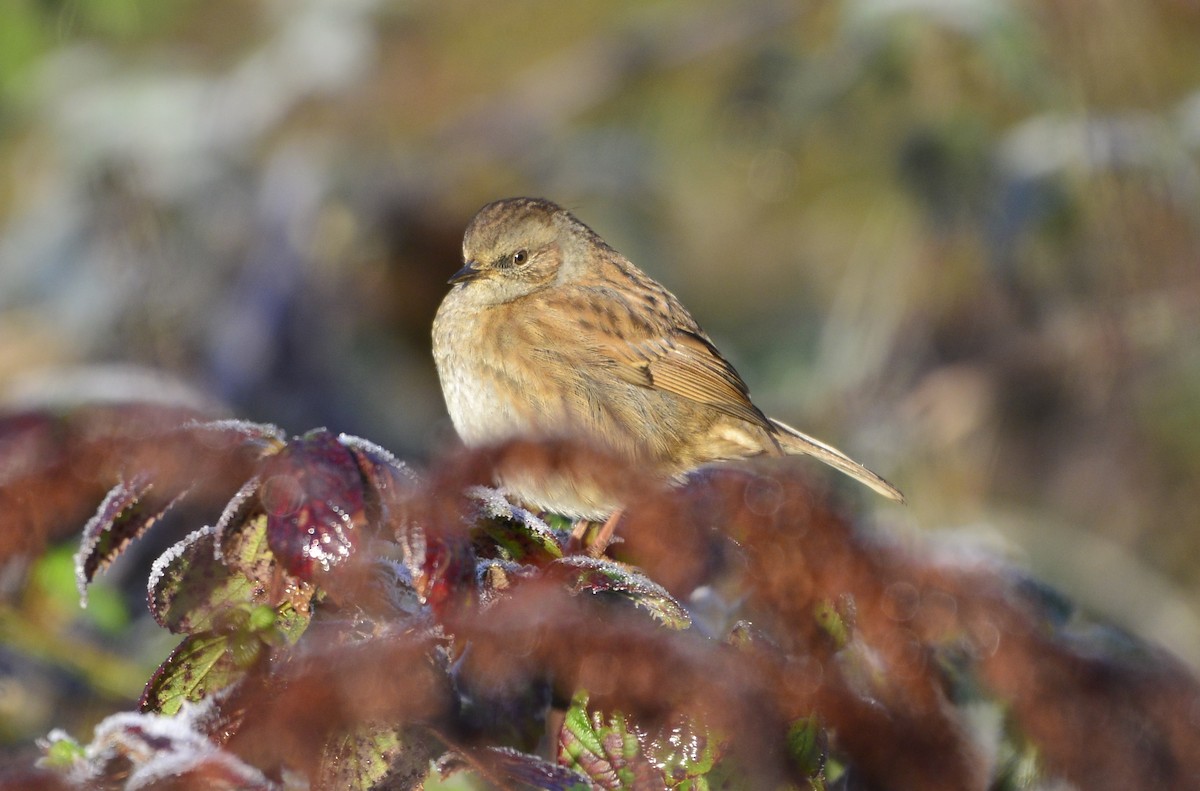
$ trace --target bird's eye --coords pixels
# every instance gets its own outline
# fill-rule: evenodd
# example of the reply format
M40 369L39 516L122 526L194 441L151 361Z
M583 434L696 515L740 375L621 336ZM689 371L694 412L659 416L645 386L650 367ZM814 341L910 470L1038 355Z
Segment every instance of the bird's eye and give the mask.
M528 252L523 249L514 253L511 258L513 265L519 266L525 263L528 259Z

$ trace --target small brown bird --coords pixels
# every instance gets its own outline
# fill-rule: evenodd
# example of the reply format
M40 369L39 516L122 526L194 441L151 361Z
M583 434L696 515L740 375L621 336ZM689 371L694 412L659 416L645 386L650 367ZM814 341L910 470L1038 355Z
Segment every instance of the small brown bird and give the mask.
M575 437L594 443L656 475L675 480L708 463L765 454L808 454L845 473L887 497L903 502L903 494L881 477L830 446L764 415L751 401L746 384L675 296L640 270L566 210L544 199L514 198L489 203L469 222L463 242L464 266L450 278L451 287L433 323L433 351L448 410L459 435L468 446L481 446L516 437ZM501 480L508 491L537 508L597 522L620 506L606 495L576 480Z

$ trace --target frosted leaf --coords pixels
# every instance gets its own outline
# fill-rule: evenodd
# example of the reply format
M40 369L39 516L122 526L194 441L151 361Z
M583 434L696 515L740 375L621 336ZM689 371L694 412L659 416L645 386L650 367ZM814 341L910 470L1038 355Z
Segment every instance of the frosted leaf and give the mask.
M419 482L418 474L408 465L399 459L392 453L381 446L363 438L341 432L338 436L338 442L353 451L357 451L377 464L386 464L392 466L398 472L413 483Z
M223 419L210 421L193 421L183 428L201 433L211 433L216 437L237 439L244 443L254 445L265 451L282 446L286 438L285 432L275 425L235 419Z
M336 789L419 789L429 772L429 763L444 753L446 749L442 742L423 729L363 722L349 733L331 738L326 744L314 787Z
M685 608L664 588L637 569L605 558L571 555L555 562L561 565L573 568L580 572L575 584L575 592L608 593L616 594L631 601L634 605L645 610L656 620L666 626L677 629L684 629L690 627L691 619Z
M343 433L338 435L338 442L347 449L357 465L364 481L364 502L368 520L379 528L390 528L393 533L403 527L404 504L420 481L417 474L407 465L385 449L367 440Z
M249 504L261 485L261 481L258 476L254 476L244 484L233 496L227 504L219 518L214 529L214 557L219 560L223 559L225 538L235 521L239 524L249 515Z
M467 494L479 502L479 515L483 519L478 525L507 557L520 561L539 556L552 560L562 557L562 548L559 541L559 535L543 520L531 512L510 502L501 490L483 486L475 486L467 489Z
M149 608L157 623L173 632L191 634L219 627L222 617L232 609L241 605L267 604L267 590L260 580L253 579L245 573L265 564L255 556L267 553L264 540L253 542L250 529L242 532L243 551L235 558L242 562L227 565L213 556L214 529L205 527L190 534L163 553L152 565L147 598Z
M579 692L574 697L558 736L558 756L560 763L584 774L591 782L591 787L612 788L707 788L706 778L716 765L722 749L699 724L680 718L648 729L629 717L615 712L608 713L589 709L587 692Z
M554 536L553 530L539 517L528 510L514 504L510 501L502 490L484 486L475 486L468 489L467 493L478 500L482 507L481 512L488 517L507 519L520 522L550 537Z
M172 506L187 494L187 490L166 501L149 497L153 486L144 475L138 475L113 487L104 498L96 512L86 524L81 535L80 546L74 558L76 583L83 607L87 606L87 588L97 572L106 568L136 538L143 534Z
M175 717L151 713L124 712L108 716L95 727L91 743L82 747L82 755L66 772L72 781L89 786L107 786L114 777L124 777L124 791L137 791L174 778L186 778L191 781L188 787L237 788L258 791L273 791L278 787L258 770L220 747L208 735L215 716L215 705L207 701L202 704L184 704ZM68 737L56 730L43 741L46 750Z
M426 561L429 551L429 543L425 531L418 526L413 525L404 530L396 536L396 541L401 551L401 562L411 580L417 580L424 574Z
M148 588L152 589L158 586L164 570L168 565L181 555L186 547L201 538L213 534L213 527L206 525L188 535L165 551L153 562L148 579Z

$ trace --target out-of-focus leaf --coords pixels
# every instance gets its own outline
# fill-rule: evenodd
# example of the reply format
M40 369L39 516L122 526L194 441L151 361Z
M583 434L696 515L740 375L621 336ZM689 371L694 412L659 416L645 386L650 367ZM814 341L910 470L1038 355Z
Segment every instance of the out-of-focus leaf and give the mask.
M229 441L256 449L260 454L265 454L279 450L285 443L285 434L279 427L270 424L231 419L190 423L185 429L201 434L210 434L224 442Z
M106 496L95 514L84 527L75 561L76 582L83 606L87 601L87 587L97 572L107 567L130 543L153 525L183 494L164 501L150 496L153 485L142 474L113 487Z
M558 746L559 762L586 775L590 782L602 788L671 788L686 789L707 788L707 776L714 770L721 755L718 745L700 729L689 723L678 723L673 727L650 733L633 725L618 711L607 715L588 711L588 695L583 692L576 694L566 715Z
M129 609L119 590L101 583L88 586L88 609L80 611L79 596L75 576L75 549L68 545L61 545L51 549L36 561L32 571L30 591L35 593L45 605L52 608L56 618L72 619L82 618L106 634L117 635L128 626L130 619Z
M427 733L413 728L408 729L370 724L363 724L351 734L333 739L326 745L316 787L354 791L366 791L385 788L391 791L405 791L409 789L419 789L428 774L430 762L445 751L440 742Z
M64 771L73 769L86 761L86 751L84 747L62 730L56 729L47 735L45 739L39 740L39 745L45 753L38 761L38 766Z
M353 554L358 535L366 523L362 474L352 454L328 431L316 430L294 440L278 453L266 460L261 474L263 482L258 495L267 516L267 539L271 550L286 570L302 579L311 581L318 572L326 572Z
M97 725L91 743L82 747L75 745L61 732L52 733L44 744L47 754L42 765L59 769L80 787L130 789L172 787L249 791L274 791L277 787L257 769L247 764L209 738L214 709L211 704L194 706L184 704L174 717L150 712L112 714Z
M586 693L579 693L574 698L559 736L559 762L587 777L591 783L605 789L615 789L635 787L663 787L662 777L643 755L636 735L630 731L625 719L619 714L614 714L605 719L598 713L588 714Z
M736 648L749 650L759 645L772 645L770 638L751 622L746 620L739 620L732 625L725 639L726 643Z
M634 568L608 559L579 556L569 556L555 562L577 571L574 587L575 592L587 591L598 594L613 594L628 600L638 607L645 610L656 620L667 627L675 629L687 629L692 623L686 610L662 587Z
M503 779L521 783L533 788L545 791L585 791L594 787L587 777L572 769L552 763L540 757L509 748L499 747L489 747L480 754L479 759L488 766L489 771Z
M815 716L794 721L787 734L787 744L789 753L800 770L814 780L823 781L827 752L825 734Z
M1009 733L998 746L996 778L992 787L998 791L1024 791L1045 787L1039 752L1035 745L1019 734Z
M840 649L847 645L851 637L851 630L850 625L834 603L829 600L821 600L814 605L814 617L821 629L832 638L836 647Z

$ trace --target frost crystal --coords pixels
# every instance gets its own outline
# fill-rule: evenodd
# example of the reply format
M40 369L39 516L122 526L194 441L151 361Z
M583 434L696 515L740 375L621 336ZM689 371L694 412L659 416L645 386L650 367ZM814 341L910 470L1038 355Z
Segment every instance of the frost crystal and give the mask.
M349 448L357 450L371 457L377 457L381 461L394 467L414 482L418 479L416 473L404 462L400 460L392 453L381 446L360 437L344 433L340 433L337 438L339 443Z
M79 593L81 608L86 609L88 601L87 588L89 583L85 566L87 559L91 557L104 532L100 526L103 520L110 520L114 517L113 506L118 500L130 498L134 488L128 483L123 482L110 489L94 514L84 526L80 547L74 557L74 566L77 589Z
M147 585L148 595L153 599L155 590L158 586L168 566L181 555L189 546L205 537L214 533L214 528L210 526L205 526L189 534L162 553L152 564Z
M255 422L237 419L223 419L210 421L193 421L185 425L185 428L196 429L221 433L236 433L252 438L259 438L281 442L285 440L285 434L282 429L272 424Z
M75 783L92 784L107 779L115 761L127 761L129 766L123 787L126 791L137 791L195 771L204 771L208 777L217 776L229 781L232 786L249 789L272 789L277 787L257 769L241 761L237 756L223 750L206 735L216 714L214 701L210 700L198 704L184 703L176 716L168 716L150 713L124 712L108 716L95 727L92 742L84 747L83 756L68 772ZM41 742L47 746L68 737L58 730L52 732Z
M480 501L482 515L487 517L511 520L521 523L536 534L550 541L555 541L555 533L541 518L529 511L513 504L501 490L483 486L473 486L466 493Z
M220 517L214 529L215 538L214 545L214 559L223 561L221 550L221 538L229 527L231 522L235 519L245 502L256 493L262 482L257 475L249 479L234 495L227 504Z

